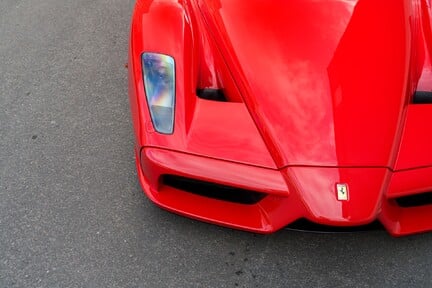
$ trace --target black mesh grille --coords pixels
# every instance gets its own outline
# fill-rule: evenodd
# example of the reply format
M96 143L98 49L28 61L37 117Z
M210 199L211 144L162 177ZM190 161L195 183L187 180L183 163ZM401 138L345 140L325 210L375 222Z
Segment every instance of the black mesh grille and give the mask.
M243 204L256 204L266 196L266 194L233 187L202 181L171 175L163 175L162 178L162 184L181 190L198 195L203 196L210 198L231 202Z

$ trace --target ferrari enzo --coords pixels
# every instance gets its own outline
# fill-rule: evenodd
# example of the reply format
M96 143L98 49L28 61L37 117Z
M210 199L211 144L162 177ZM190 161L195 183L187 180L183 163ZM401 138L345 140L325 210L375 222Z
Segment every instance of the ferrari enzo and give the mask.
M129 97L136 140L135 152L139 180L146 195L160 207L179 214L215 224L260 233L271 233L299 220L334 227L356 227L378 222L393 236L432 231L432 29L430 0L137 0L132 17L129 57Z

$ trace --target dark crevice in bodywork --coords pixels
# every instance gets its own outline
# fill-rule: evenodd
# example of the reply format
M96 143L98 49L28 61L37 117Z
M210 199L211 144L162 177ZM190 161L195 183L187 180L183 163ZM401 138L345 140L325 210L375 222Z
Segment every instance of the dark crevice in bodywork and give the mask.
M357 232L377 230L384 230L384 229L381 223L377 221L375 221L369 224L364 225L352 226L330 226L314 223L306 219L300 219L285 227L285 229L299 231L307 232L324 233L344 233Z
M413 104L432 104L432 91L416 91L413 98Z
M222 102L227 102L227 99L224 94L222 90L223 89L215 89L208 88L204 89L197 89L197 91L196 92L198 97L203 99Z

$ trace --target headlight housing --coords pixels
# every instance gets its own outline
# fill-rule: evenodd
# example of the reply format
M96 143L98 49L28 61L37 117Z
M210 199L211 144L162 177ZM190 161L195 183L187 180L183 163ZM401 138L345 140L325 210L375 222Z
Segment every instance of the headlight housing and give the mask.
M172 134L174 129L174 118L175 96L175 62L172 56L156 53L142 53L142 64L145 92L150 113L153 125L156 131L163 134Z

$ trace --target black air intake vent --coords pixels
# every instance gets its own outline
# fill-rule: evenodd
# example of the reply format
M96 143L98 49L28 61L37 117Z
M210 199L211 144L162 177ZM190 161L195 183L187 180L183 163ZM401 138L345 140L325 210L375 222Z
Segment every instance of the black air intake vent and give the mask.
M398 205L404 208L415 207L421 206L428 205L432 204L432 192L428 192L424 193L401 197L395 199Z
M171 175L164 175L162 178L162 182L163 184L183 191L210 198L231 202L243 204L256 204L266 196L266 194L233 187L202 181Z
M413 98L413 103L416 104L432 104L432 91L416 91Z
M227 100L222 90L223 89L213 89L207 88L209 89L198 89L196 92L198 97L203 99L222 102L227 102Z

